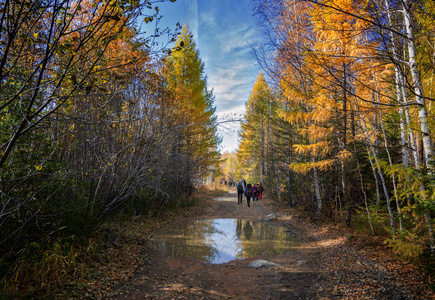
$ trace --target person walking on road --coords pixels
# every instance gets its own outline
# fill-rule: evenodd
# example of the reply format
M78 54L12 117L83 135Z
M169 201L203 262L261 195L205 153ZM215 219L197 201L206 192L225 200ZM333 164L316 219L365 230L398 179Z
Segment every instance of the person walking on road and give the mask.
M254 182L254 185L252 189L253 189L253 202L257 200L258 200L258 187Z
M247 204L249 208L250 206L250 202L252 195L253 197L252 187L250 183L248 183L246 188L245 193L247 200Z
M245 186L243 184L242 180L240 179L238 184L237 185L238 200L238 204L241 204L242 202L242 200L243 194L245 190Z
M260 182L258 189L259 187L259 195L258 199L262 199L262 196L264 189L261 183Z

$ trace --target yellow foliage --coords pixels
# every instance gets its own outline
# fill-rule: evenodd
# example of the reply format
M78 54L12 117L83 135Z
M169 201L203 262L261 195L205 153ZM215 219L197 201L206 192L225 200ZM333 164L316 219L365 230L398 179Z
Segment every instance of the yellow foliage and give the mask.
M322 156L328 153L329 148L330 150L329 143L326 141L321 141L316 143L307 145L296 144L295 143L294 148L297 153L304 154L310 154L310 153L315 156Z
M345 161L349 159L353 156L352 153L345 149L341 151L336 155L336 158L340 161Z
M311 126L302 128L298 131L302 134L305 135L310 138L310 141L313 142L317 141L332 134L333 134L333 127L328 127L330 128L319 126L316 124L312 124Z
M280 114L280 115L283 119L291 124L296 124L301 123L305 124L306 123L308 118L309 118L309 114L308 114L305 112L298 111L294 112L288 112L282 111Z
M323 160L315 162L297 163L293 163L289 165L290 169L298 173L300 173L304 174L314 169L315 168L322 171L325 171L333 166L336 162L334 159L326 159L328 160Z
M392 248L395 253L409 259L417 258L421 256L427 244L427 239L422 237L425 235L426 227L424 220L414 210L411 214L414 221L416 221L415 227L411 230L403 230L402 232L398 232L395 238L389 238L385 240L385 244Z

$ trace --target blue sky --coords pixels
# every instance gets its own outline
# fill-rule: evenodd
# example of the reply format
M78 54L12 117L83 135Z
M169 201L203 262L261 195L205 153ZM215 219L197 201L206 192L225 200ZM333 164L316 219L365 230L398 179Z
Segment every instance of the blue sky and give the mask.
M205 65L205 70L208 80L208 88L214 90L217 113L220 120L229 114L233 117L238 117L245 112L245 105L256 78L260 70L250 55L249 43L253 43L259 34L252 14L250 0L178 0L174 2L159 3L160 13L163 17L160 23L161 28L168 27L173 29L178 21L181 25L188 23L198 47L201 58ZM221 151L231 151L238 148L238 137L237 132L239 124L232 124L220 126L219 132L223 137Z

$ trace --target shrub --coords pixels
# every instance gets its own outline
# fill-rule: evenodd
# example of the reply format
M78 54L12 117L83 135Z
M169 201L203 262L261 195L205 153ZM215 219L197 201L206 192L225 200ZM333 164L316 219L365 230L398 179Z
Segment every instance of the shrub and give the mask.
M2 268L7 270L1 279L0 290L2 294L13 296L18 295L28 296L42 295L46 295L53 291L65 281L69 278L74 278L78 276L83 276L82 272L77 271L82 270L83 253L90 254L93 250L94 242L90 239L85 247L81 249L74 242L73 238L68 239L54 238L47 236L38 242L32 242L7 261L4 257L1 262Z

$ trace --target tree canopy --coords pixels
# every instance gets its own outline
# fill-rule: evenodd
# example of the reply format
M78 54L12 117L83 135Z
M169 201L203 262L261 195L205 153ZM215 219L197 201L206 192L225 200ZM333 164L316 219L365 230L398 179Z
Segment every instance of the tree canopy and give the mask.
M434 198L433 177L433 127L432 82L434 71L432 60L434 54L432 29L434 22L432 4L406 1L310 0L286 1L256 0L255 15L259 20L263 40L260 46L253 46L253 54L267 76L259 75L247 103L246 120L242 127L239 159L246 163L247 172L267 184L280 199L283 192L290 205L297 203L319 216L330 217L349 225L365 224L367 232L386 234L385 227L379 226L379 218L389 225L387 242L399 253L413 257L420 256L427 248L434 249L433 224L432 217L434 213L432 202ZM265 114L258 100L259 82L268 87L268 102L272 112ZM270 129L264 132L263 122L270 124Z

